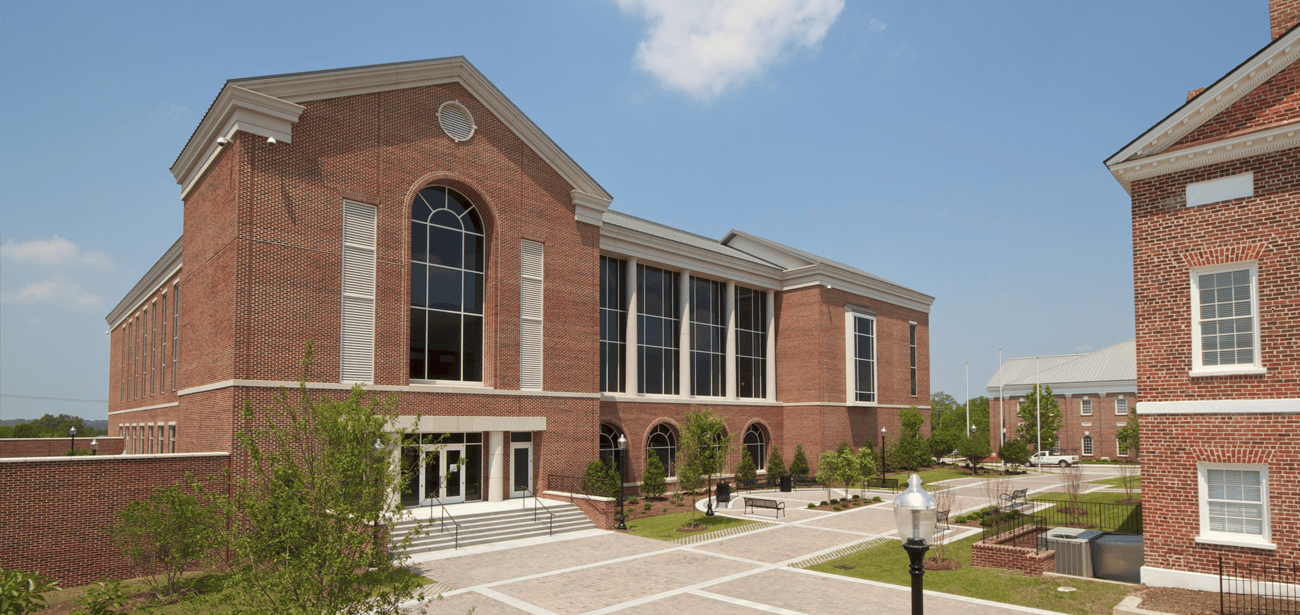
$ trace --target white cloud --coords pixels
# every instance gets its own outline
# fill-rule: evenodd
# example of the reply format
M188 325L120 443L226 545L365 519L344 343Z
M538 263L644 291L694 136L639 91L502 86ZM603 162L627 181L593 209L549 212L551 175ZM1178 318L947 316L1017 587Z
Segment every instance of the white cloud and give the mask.
M79 310L93 310L102 308L103 301L100 297L88 291L79 284L70 282L47 281L26 283L16 295L3 295L3 301L26 304L40 304L47 303L70 307Z
M664 87L683 91L697 98L708 100L758 74L788 48L815 47L821 41L844 7L844 0L615 0L623 11L643 15L650 23L647 38L639 43L636 60L640 67L656 76Z
M877 18L872 17L869 21L868 26L868 31L876 32L885 30L888 26L887 23Z
M50 240L34 240L22 243L7 242L0 247L0 258L18 263L36 264L43 267L84 266L101 271L111 269L115 263L102 251L83 251L70 241L54 234Z

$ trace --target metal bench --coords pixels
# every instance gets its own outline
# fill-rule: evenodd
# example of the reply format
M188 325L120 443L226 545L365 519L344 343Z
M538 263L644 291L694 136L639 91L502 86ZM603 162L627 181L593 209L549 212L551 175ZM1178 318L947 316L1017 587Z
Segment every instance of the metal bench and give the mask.
M817 486L825 488L827 486L825 482L820 481L812 477L806 477L796 476L792 478L792 488Z
M780 501L775 500L745 497L745 511L747 515L753 509L761 508L773 510L777 518L784 515L785 503Z
M888 489L892 491L897 491L899 484L899 479L891 478L886 478L875 477L866 479L866 487L869 489Z
M1020 505L1027 504L1027 489L1017 489L1010 493L1004 493L999 496L1000 500L1004 501L1003 507L1010 509Z

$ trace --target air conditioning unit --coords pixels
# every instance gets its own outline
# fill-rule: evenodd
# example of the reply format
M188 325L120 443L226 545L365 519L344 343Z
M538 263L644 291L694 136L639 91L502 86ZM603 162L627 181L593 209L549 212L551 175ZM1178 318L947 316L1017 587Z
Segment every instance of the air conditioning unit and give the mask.
M1090 578L1093 576L1091 549L1091 542L1101 535L1100 531L1066 527L1057 527L1040 535L1040 547L1056 551L1055 560L1056 573Z

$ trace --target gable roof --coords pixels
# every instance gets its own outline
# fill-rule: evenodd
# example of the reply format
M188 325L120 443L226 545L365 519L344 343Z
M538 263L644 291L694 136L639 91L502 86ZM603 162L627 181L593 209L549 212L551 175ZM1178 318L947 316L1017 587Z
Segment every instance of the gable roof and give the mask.
M1059 355L1036 357L1025 357L1006 360L986 385L986 389L992 395L996 395L1000 387L1016 390L1027 389L1039 383L1051 386L1055 392L1069 392L1065 389L1097 390L1101 387L1112 387L1117 385L1126 391L1136 391L1136 340L1128 340L1091 353Z
M1209 120L1225 110L1295 61L1300 55L1300 25L1277 38L1108 158L1104 162L1127 192L1134 180L1300 145L1300 122L1288 122L1231 135L1207 144L1170 151L1171 147Z
M291 142L293 126L304 109L301 102L455 82L461 85L530 147L574 188L573 200L579 209L580 219L599 223L599 213L607 208L613 197L607 192L464 57L453 57L228 80L192 135L171 169L185 196L219 152L218 137L230 138L238 130L287 142Z

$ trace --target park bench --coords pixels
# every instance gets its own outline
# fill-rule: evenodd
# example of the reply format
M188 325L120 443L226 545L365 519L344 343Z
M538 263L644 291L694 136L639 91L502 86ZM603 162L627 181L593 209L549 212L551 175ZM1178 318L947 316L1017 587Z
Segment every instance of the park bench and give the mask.
M824 488L827 486L825 482L820 481L812 477L796 476L792 478L792 487L797 489L799 487L809 487L818 486Z
M784 513L785 506L784 502L774 500L757 498L745 497L745 512L749 513L751 509L756 509L761 508L773 510L776 515L776 518L780 518Z
M1027 489L1017 489L1009 493L1004 493L999 496L1000 500L1006 502L1003 506L1009 509L1014 508L1023 504L1027 504Z
M950 511L946 510L937 512L936 523L936 527L942 526L943 529L951 529L949 523L949 515Z
M892 491L897 491L899 484L899 479L889 478L874 477L866 479L866 487L869 489L888 489Z
M756 488L761 487L769 487L773 486L771 479L765 479L760 477L752 479L737 480L737 490L751 491Z

